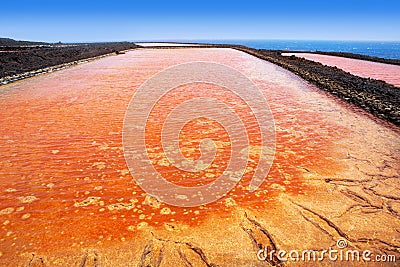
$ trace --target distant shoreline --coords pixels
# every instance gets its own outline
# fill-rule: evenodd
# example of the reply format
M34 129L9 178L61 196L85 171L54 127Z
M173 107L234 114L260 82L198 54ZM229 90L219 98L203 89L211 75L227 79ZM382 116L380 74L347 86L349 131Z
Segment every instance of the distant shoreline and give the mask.
M387 59L391 59L400 60L400 40L396 41L353 41L349 40L345 41L331 40L281 40L259 39L234 39L228 40L208 39L200 39L196 40L175 40L181 43L206 44L223 44L244 46L255 49L277 50L288 51L314 52L318 51L331 52L338 52L351 53ZM159 40L159 42L167 42L169 41ZM176 43L175 41L169 43Z

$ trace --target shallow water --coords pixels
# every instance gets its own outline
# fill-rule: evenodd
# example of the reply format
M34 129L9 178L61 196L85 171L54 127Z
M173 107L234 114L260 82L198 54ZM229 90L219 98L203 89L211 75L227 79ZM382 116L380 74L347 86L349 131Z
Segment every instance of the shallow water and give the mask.
M284 53L282 54L287 56L294 55L298 57L302 57L306 59L322 63L322 64L330 66L335 66L347 72L349 72L355 75L367 78L371 78L384 81L395 86L400 87L400 66L369 61L363 60L353 59L335 56L324 55L305 53Z
M356 153L377 158L383 153L398 151L400 146L395 127L370 118L363 111L353 109L282 69L241 52L229 49L193 49L157 50L143 49L105 58L79 66L0 87L0 194L1 251L3 259L14 257L17 253L35 250L48 253L59 248L97 246L110 242L133 239L140 228L147 225L158 227L168 223L200 224L211 214L230 216L230 205L260 209L267 207L280 192L294 195L307 193L306 181L311 177L325 179L347 170L340 160L355 149ZM261 89L268 102L275 120L276 132L276 153L273 165L264 183L254 194L249 192L247 187L259 158L259 131L250 112L239 98L224 88L208 84L180 87L163 97L153 111L146 129L146 138L149 155L156 168L171 181L188 186L208 183L222 173L230 156L229 138L221 125L201 118L186 125L182 130L180 142L184 156L195 160L200 156L198 148L200 140L206 137L217 140L218 148L214 163L208 170L193 174L180 171L168 164L160 146L161 124L174 105L193 97L206 96L226 101L245 122L250 140L250 159L243 179L228 195L218 202L194 208L181 208L161 204L148 197L134 181L125 162L122 144L122 132L124 116L131 97L142 83L161 70L172 65L192 61L213 61L233 67L245 74ZM370 152L369 143L377 147L375 152ZM355 168L348 175L360 175Z

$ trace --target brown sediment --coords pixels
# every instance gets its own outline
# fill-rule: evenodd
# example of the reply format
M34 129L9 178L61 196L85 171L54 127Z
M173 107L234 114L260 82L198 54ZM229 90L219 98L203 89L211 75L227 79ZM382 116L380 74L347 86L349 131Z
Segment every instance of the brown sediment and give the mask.
M30 263L63 266L111 265L116 266L132 265L223 266L264 266L268 263L258 261L256 254L260 246L282 249L327 249L339 238L346 238L353 246L398 254L400 198L397 194L399 171L399 128L372 119L364 112L321 92L316 88L277 66L232 49L142 49L114 57L106 58L70 69L4 86L0 95L0 177L1 251L0 263ZM182 150L187 158L197 159L199 139L210 137L219 141L215 166L199 174L183 174L168 164L160 146L161 123L173 106L193 97L210 96L227 102L246 123L253 152L246 172L239 184L220 201L195 208L182 208L165 205L142 191L131 177L124 160L122 144L122 123L129 100L140 85L158 71L175 64L204 60L230 65L241 71L256 83L268 101L276 123L276 156L270 172L260 189L253 194L246 189L258 159L259 131L254 125L254 118L239 98L225 89L212 85L180 87L165 96L154 109L146 129L147 150L157 169L174 182L189 186L210 182L224 170L230 147L228 136L218 124L202 119L187 124L181 134ZM268 264L277 265L283 264L274 257Z

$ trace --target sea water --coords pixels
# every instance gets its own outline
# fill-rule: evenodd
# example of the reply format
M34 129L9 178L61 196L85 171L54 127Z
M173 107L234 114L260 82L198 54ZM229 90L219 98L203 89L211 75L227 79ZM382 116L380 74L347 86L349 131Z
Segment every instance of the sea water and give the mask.
M285 50L292 51L294 50L299 51L313 51L336 52L346 52L384 58L391 59L400 59L400 41L333 41L301 40L237 40L233 39L229 40L216 40L175 40L181 42L201 43L224 44L231 44L244 45L252 48L261 49Z

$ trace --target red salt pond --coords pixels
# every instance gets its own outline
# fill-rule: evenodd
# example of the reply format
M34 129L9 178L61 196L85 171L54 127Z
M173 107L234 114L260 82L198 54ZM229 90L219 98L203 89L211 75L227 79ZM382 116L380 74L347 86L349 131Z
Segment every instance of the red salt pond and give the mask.
M0 244L1 260L8 261L25 252L36 251L46 254L66 248L85 248L134 239L138 230L147 225L158 227L168 222L196 225L202 223L211 213L229 217L232 204L257 209L265 208L281 192L294 195L307 193L306 180L312 176L321 178L332 177L344 169L340 162L355 146L359 154L380 156L378 152L370 153L368 144L376 145L379 151L399 150L398 135L391 128L369 118L363 111L355 110L277 66L232 49L191 49L139 49L117 56L111 56L68 69L18 82L0 87ZM216 139L217 155L210 169L199 173L185 173L171 167L167 161L160 144L161 123L174 105L194 97L207 96L226 101L245 122L250 140L250 157L243 180L221 201L194 208L180 208L157 202L140 189L129 172L124 157L122 143L123 120L130 99L141 84L158 72L172 65L188 62L209 60L236 68L257 84L269 103L276 125L276 155L271 170L262 186L254 193L249 193L247 187L259 158L260 133L248 108L238 97L226 89L208 84L179 87L163 97L152 113L146 131L148 153L157 170L176 183L191 186L208 183L223 172L230 155L229 137L221 126L214 122L201 118L187 124L182 130L180 142L184 156L194 159L199 158L198 143L205 137ZM377 141L376 136L383 137Z
M313 61L319 62L325 65L331 66L335 66L347 72L349 72L355 75L367 78L371 78L385 81L390 84L400 87L400 66L396 65L387 64L363 60L353 59L335 56L315 54L309 53L282 53L282 55L287 56L293 55L307 59Z

